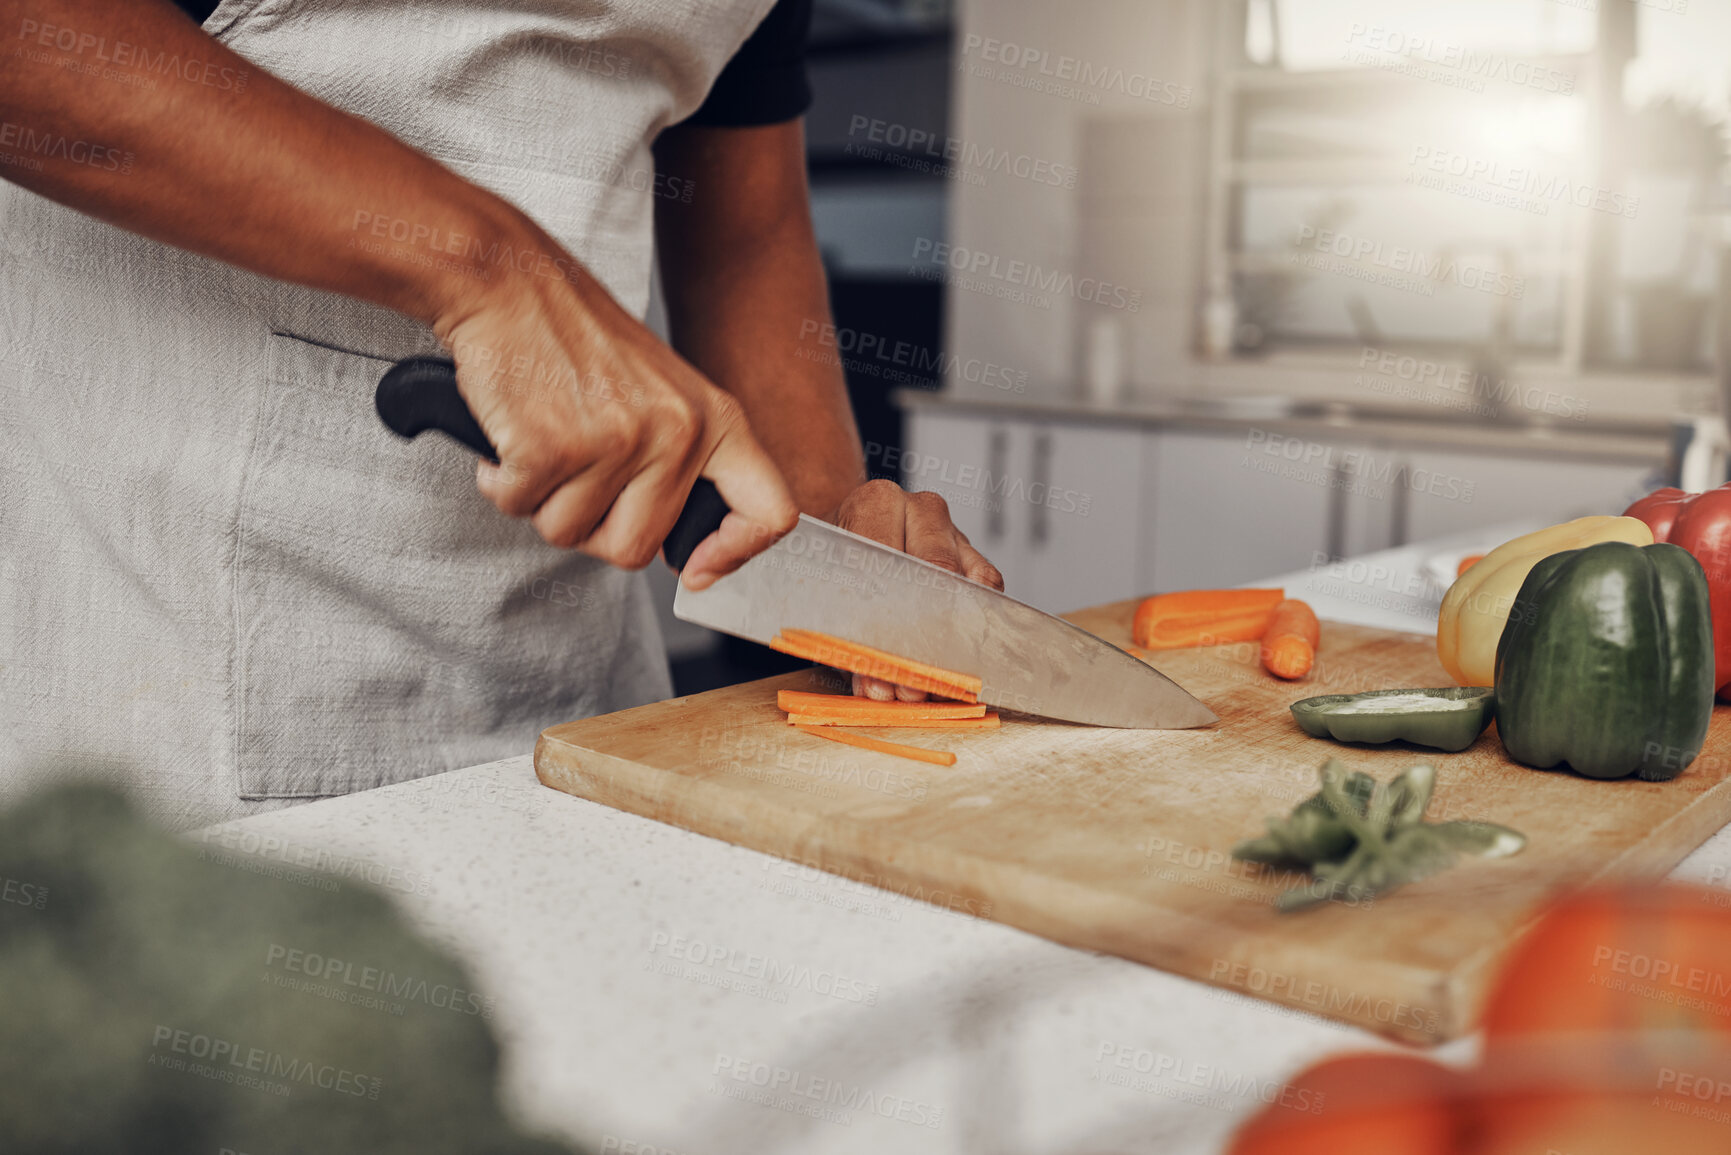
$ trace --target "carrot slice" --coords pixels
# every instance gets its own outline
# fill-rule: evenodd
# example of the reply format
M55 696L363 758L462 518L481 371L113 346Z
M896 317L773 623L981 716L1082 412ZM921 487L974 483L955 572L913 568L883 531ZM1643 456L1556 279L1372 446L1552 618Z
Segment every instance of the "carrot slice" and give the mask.
M1485 554L1472 554L1462 558L1457 565L1457 578L1473 565L1484 558Z
M977 702L977 695L983 684L981 679L902 658L883 651L812 631L784 630L769 642L771 648L807 660L971 703Z
M832 713L855 712L875 714L896 714L912 718L917 717L961 719L983 717L987 711L986 705L948 702L885 702L861 696L847 695L829 695L797 691L783 690L778 692L777 703L779 708L790 713Z
M828 727L817 727L800 724L795 727L807 734L852 746L937 765L952 766L957 761L954 753L895 743Z
M875 717L866 714L842 713L791 713L787 721L792 725L882 728L955 729L995 729L1000 727L1000 716L994 712L978 717L956 718L928 718L885 716Z
M947 684L960 687L976 693L982 688L983 682L979 677L955 672L830 635L802 629L783 629L780 636L791 642L836 647L856 652L862 656L874 659L912 674L916 674Z
M921 703L884 703L887 709L873 709L862 707L831 708L815 705L795 705L780 707L790 713L810 713L828 716L853 716L898 717L913 719L964 719L982 717L986 712L983 703L949 703L945 702L930 710L912 710L896 708L902 705L917 705Z
M1256 640L1266 632L1271 616L1284 597L1283 589L1253 589L1249 590L1197 590L1158 595L1145 599L1137 608L1132 626L1133 642L1147 649L1157 650Z
M1316 648L1320 640L1320 623L1308 603L1295 599L1285 599L1276 608L1262 642L1260 651L1262 664L1270 672L1281 678L1296 679L1304 677L1312 667Z
M794 710L788 712L789 716L812 720L814 724L820 723L861 726L922 727L952 722L978 723L993 715L987 714L957 718L892 712Z

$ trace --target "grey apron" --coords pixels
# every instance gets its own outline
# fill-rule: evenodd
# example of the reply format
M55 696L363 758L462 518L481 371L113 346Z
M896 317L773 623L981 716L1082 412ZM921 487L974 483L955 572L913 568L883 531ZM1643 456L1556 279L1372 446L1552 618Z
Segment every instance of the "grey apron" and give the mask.
M399 443L372 412L372 389L390 359L437 347L426 329L384 310L256 276L125 233L0 183L0 676L0 801L68 771L119 781L159 820L188 827L526 752L545 725L665 697L671 690L644 578L544 545L527 523L504 518L474 490L472 454L439 439ZM571 250L629 310L644 314L651 280L654 134L690 113L773 0L525 0L397 4L371 0L224 0L205 28L260 68L373 122L518 205Z

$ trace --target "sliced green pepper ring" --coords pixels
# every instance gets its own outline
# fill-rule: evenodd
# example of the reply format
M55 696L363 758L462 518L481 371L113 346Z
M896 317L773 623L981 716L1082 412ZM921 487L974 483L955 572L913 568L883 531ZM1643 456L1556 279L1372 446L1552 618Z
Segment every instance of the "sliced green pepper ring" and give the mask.
M1453 753L1468 748L1487 727L1494 715L1495 695L1492 687L1452 687L1378 690L1355 694L1322 695L1294 702L1289 708L1300 727L1313 736L1358 743L1383 743L1401 740Z

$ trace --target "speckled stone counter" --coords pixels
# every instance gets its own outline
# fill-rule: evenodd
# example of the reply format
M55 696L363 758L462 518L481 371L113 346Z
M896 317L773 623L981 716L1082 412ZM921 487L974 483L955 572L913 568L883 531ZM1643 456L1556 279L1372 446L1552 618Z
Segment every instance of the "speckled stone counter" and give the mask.
M238 821L191 835L211 851L283 872L314 864L379 884L426 934L467 962L506 1047L505 1096L526 1122L604 1152L697 1155L1146 1152L1173 1155L1219 1151L1239 1119L1283 1093L1283 1080L1319 1057L1346 1049L1391 1046L1372 1035L1109 957L1096 956L541 788L527 756ZM1265 581L1312 600L1321 617L1424 630L1426 597L1410 579L1439 551L1438 543L1366 557L1358 575L1299 574ZM1722 831L1678 868L1675 877L1719 887L1731 882L1731 831ZM1471 1039L1437 1052L1443 1059L1471 1057Z

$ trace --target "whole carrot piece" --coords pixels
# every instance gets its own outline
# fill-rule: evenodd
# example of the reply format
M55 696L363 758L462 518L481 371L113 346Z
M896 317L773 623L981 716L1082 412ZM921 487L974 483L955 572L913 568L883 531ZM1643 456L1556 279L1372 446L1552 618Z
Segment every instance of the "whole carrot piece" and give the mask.
M1255 640L1265 635L1272 613L1285 595L1278 589L1193 590L1158 595L1145 599L1136 609L1132 626L1134 644L1152 651Z
M1312 667L1316 648L1320 640L1320 624L1309 604L1297 599L1285 599L1276 607L1261 645L1261 662L1270 673L1285 679L1298 679L1304 677Z

